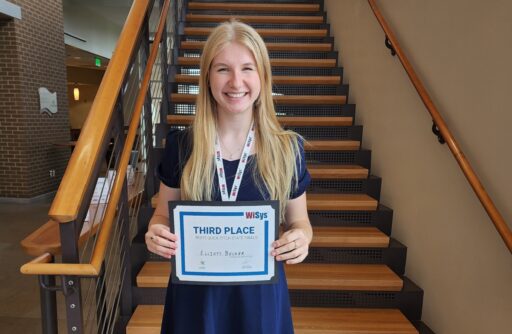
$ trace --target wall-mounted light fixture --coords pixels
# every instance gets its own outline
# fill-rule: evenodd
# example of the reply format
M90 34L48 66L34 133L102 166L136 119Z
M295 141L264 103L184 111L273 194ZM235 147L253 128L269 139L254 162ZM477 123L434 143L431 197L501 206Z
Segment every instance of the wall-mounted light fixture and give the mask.
M75 88L73 90L73 96L75 101L79 101L80 96L80 92L78 87L76 85Z

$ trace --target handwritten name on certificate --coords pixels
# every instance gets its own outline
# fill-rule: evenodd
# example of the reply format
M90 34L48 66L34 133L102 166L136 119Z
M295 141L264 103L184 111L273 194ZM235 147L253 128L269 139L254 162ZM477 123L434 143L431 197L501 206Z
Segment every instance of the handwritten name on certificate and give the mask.
M239 202L206 202L174 201L169 203L171 232L176 234L178 246L176 254L172 259L172 281L176 283L197 284L260 284L276 282L277 277L275 258L271 255L271 245L278 237L279 206L277 201Z

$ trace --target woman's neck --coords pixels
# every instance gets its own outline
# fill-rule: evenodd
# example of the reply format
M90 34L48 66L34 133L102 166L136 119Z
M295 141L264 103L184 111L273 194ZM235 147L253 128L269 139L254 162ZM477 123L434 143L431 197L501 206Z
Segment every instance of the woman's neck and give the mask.
M227 115L223 113L218 113L218 122L217 127L218 135L223 138L233 138L246 137L252 124L253 120L252 114L247 113L235 115Z
M217 127L218 135L222 151L223 158L229 160L235 160L239 159L253 121L251 113L248 118L247 115L219 115ZM253 145L250 154L255 153L255 145Z

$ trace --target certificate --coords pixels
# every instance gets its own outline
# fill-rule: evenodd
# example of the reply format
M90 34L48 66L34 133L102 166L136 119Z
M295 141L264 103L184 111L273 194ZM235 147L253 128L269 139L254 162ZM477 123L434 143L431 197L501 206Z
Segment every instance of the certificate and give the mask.
M169 205L171 232L177 235L177 248L176 255L171 259L172 265L172 283L199 284L257 284L272 283L277 280L276 262L271 254L271 245L278 238L279 201L235 202L209 202L171 201Z

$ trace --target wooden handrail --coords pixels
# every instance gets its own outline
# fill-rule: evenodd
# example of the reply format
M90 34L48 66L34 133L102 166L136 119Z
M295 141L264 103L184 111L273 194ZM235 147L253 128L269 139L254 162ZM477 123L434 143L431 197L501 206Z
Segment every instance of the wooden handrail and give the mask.
M126 179L126 173L132 149L140 122L140 119L150 82L153 66L156 60L165 24L170 3L170 0L165 0L159 20L158 27L153 41L141 84L135 103L134 110L123 149L120 157L117 175L112 188L112 197L107 206L104 218L104 223L99 233L96 245L91 260L91 264L99 270L103 261L112 228L117 207L123 189L123 185Z
M496 228L511 253L512 253L512 232L485 189L465 156L438 110L432 101L426 89L417 75L400 46L395 36L378 8L375 0L368 0L372 10L385 33L411 81L421 98L424 104L431 116L435 124L439 129L442 136L474 191Z
M66 275L89 276L95 276L99 275L114 222L116 212L126 178L126 172L131 154L132 149L140 122L140 118L145 100L151 77L151 73L158 53L158 50L165 26L170 0L165 0L160 17L157 30L153 41L141 84L134 106L134 110L123 149L120 158L110 196L106 209L103 223L99 231L98 238L93 251L90 263L80 264L44 263L28 263L22 266L20 270L23 274L40 275Z
M86 121L82 129L81 134L75 147L64 175L49 212L51 218L61 223L66 223L76 219L88 186L92 182L94 168L98 159L102 159L99 152L108 132L108 128L121 87L129 66L131 57L136 45L138 33L142 26L148 9L149 0L135 0L131 8L121 33L114 53L97 93Z

